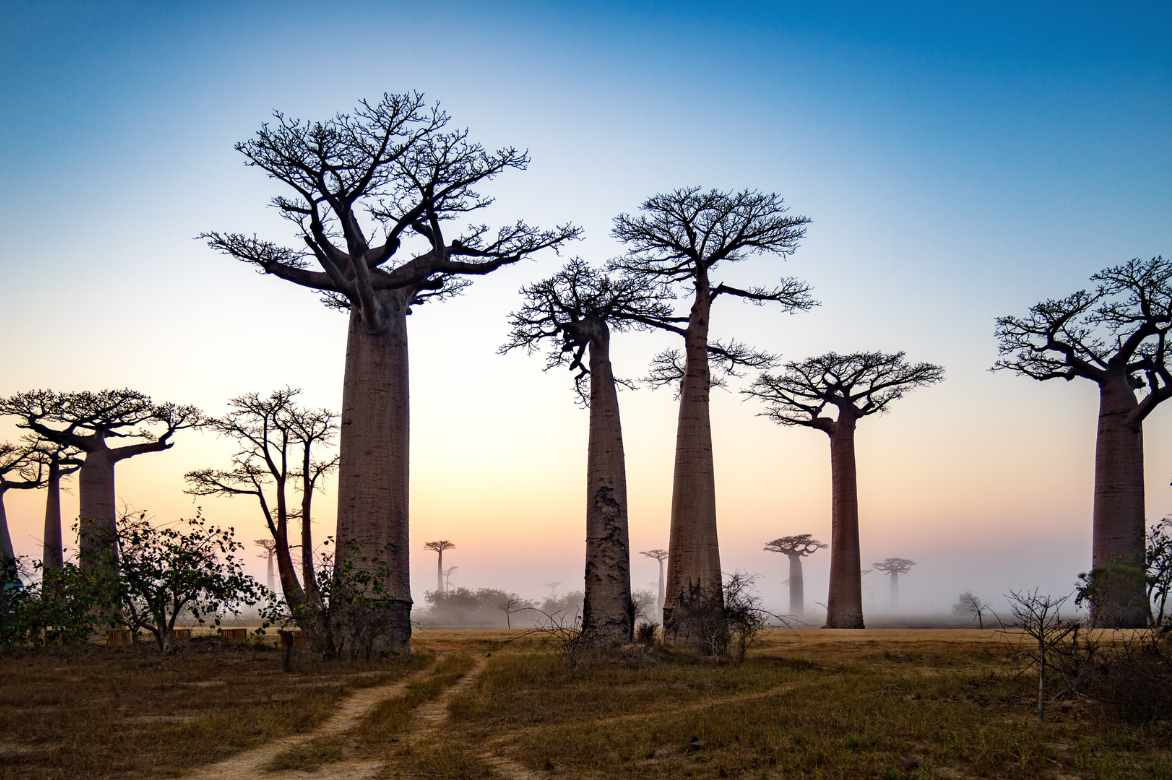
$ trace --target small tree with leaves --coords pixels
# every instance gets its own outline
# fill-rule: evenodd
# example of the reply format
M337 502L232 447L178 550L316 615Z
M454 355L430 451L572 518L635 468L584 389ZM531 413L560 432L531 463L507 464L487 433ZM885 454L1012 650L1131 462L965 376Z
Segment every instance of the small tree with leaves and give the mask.
M245 233L210 232L203 235L209 246L278 279L310 289L349 316L343 394L338 495L337 553L339 574L363 566L385 574L387 593L370 604L390 604L389 615L353 615L363 630L385 624L386 634L371 639L375 652L408 652L410 639L409 514L409 391L407 317L414 307L454 296L476 276L488 274L578 237L580 229L569 224L543 230L518 220L494 231L472 217L494 203L481 189L503 173L527 169L529 154L512 146L491 151L473 140L467 129L453 129L449 115L417 93L388 94L322 121L303 121L278 112L249 139L235 145L248 166L262 169L286 191L271 202L291 225L295 243L291 246ZM352 600L355 610L366 602Z
M201 413L194 407L168 403L158 404L141 392L129 389L106 390L63 393L47 390L35 390L0 399L0 414L16 417L18 426L49 442L74 448L85 457L79 471L80 498L79 557L82 569L115 568L117 559L116 538L115 467L125 460L145 454L165 451L174 445L173 437L179 431L201 424Z
M765 402L764 416L782 425L807 427L827 433L830 443L832 486L831 568L826 626L834 628L863 628L863 622L855 434L856 426L861 418L882 413L913 388L935 384L943 380L943 368L932 363L910 363L904 353L860 352L841 354L833 352L787 364L779 374L763 373L745 393Z
M215 526L197 512L195 517L173 526L156 526L142 513L123 516L116 525L121 564L116 582L123 620L132 631L146 630L153 636L161 652L171 649L176 622L182 614L188 614L201 624L208 622L218 625L224 613L239 614L241 607L253 605L261 601L267 592L245 571L242 553L244 545L235 538L233 529Z
M1147 623L1149 609L1145 598L1144 563L1145 503L1143 456L1143 423L1156 407L1172 395L1172 376L1168 364L1168 335L1172 325L1172 261L1157 257L1106 268L1090 277L1094 288L1080 290L1062 298L1047 299L1031 307L1024 316L999 316L995 330L1000 356L992 368L1009 371L1040 381L1083 379L1097 385L1099 398L1094 480L1092 573L1097 580L1098 597L1092 608L1097 626L1140 627Z
M510 338L501 348L503 352L523 348L530 352L546 346L546 368L565 367L573 373L578 399L590 409L587 468L585 592L581 641L585 644L614 645L633 641L634 611L631 597L629 536L625 460L617 387L623 381L615 377L610 355L612 333L649 328L671 315L662 285L637 275L606 275L577 257L566 264L558 274L521 289L522 305L510 317Z
M806 217L791 214L780 194L744 190L735 192L689 187L655 195L645 200L636 214L622 213L614 219L612 234L625 245L626 253L613 262L613 267L686 294L690 301L687 315L659 322L656 326L683 339L683 351L670 350L657 357L652 370L652 381L678 383L679 403L664 621L664 640L704 644L673 618L679 599L720 601L723 589L717 533L715 489L709 395L713 382L710 357L719 371L728 374L744 368L764 368L773 364L775 357L734 340L714 341L709 337L711 313L714 303L734 298L791 312L814 306L807 284L785 277L773 286L736 286L728 276L729 268L761 254L783 259L796 251L809 221Z
M820 549L825 549L827 545L815 539L809 534L798 534L779 538L766 543L764 550L785 555L788 561L789 573L787 582L790 596L790 614L797 616L804 614L804 588L802 564L801 558L811 555Z

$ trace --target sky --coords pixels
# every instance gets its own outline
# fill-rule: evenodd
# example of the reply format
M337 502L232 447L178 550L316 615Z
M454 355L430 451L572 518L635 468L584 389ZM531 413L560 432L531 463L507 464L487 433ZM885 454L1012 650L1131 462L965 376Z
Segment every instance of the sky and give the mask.
M1096 394L1090 383L1038 382L994 372L993 318L1083 287L1093 271L1130 259L1172 253L1172 10L1165 4L1020 4L980 10L933 4L624 4L348 4L344 10L301 3L165 4L16 2L0 21L0 145L6 156L0 199L0 316L5 347L0 395L40 386L64 390L126 386L218 413L231 396L294 384L311 404L339 408L346 318L319 305L313 295L211 252L194 237L203 230L231 230L287 241L288 229L266 204L281 190L232 151L274 111L320 120L385 92L424 91L485 145L528 148L532 167L496 181L491 220L581 224L585 236L569 252L600 263L622 251L610 235L610 219L657 192L688 185L775 191L812 222L802 248L786 262L762 257L729 271L731 280L765 284L785 273L807 280L822 306L798 316L722 300L713 312L713 331L796 359L832 350L896 349L946 366L946 382L914 393L858 428L859 487L864 561L899 555L919 561L900 594L908 609L944 609L966 588L993 600L1013 587L1065 592L1088 565ZM569 375L543 372L541 358L497 354L519 287L556 271L553 254L481 278L459 299L418 308L410 319L413 588L417 603L434 583L434 557L421 546L436 537L455 540L453 585L502 587L529 595L581 587L587 414L575 405ZM721 561L726 570L755 573L767 604L782 605L783 558L761 550L764 541L790 533L830 534L829 450L822 432L773 426L733 388L712 395ZM622 392L633 550L667 546L676 408L670 390ZM193 513L195 500L182 492L185 471L224 463L230 446L207 433L184 432L173 450L119 466L119 501L166 521ZM1146 422L1148 516L1172 513L1171 404ZM6 504L18 553L38 554L43 494L12 490ZM638 333L614 339L616 371L637 378L670 337ZM201 498L205 513L250 539L263 535L258 509L244 500ZM828 555L807 560L807 599L824 601ZM318 499L318 537L333 534L333 484ZM655 581L655 562L634 556L633 586L645 590ZM881 610L886 590L870 576L868 605ZM17 435L9 421L0 421L0 439ZM76 512L75 486L64 511Z

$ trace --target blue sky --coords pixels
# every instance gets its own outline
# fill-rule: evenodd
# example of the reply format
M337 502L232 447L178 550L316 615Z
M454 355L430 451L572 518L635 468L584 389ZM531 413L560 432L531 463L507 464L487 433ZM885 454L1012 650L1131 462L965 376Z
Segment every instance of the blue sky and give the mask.
M991 6L724 4L358 4L336 11L320 4L15 4L0 24L0 143L7 156L0 204L1 315L10 347L0 393L41 385L75 387L126 384L214 410L232 393L299 384L315 402L338 405L344 323L305 295L209 253L192 236L211 228L287 236L265 202L278 191L231 150L276 108L315 119L385 91L424 90L488 145L517 144L532 151L531 171L499 181L494 216L550 224L572 218L587 231L575 252L600 261L615 253L608 220L655 191L688 184L777 190L814 221L804 246L785 268L748 264L736 273L763 281L782 271L808 278L824 306L792 319L748 306L717 311L713 328L797 358L826 349L897 348L948 367L947 383L910 399L860 434L865 551L937 560L940 577L971 570L969 586L1032 538L1061 538L1043 567L1055 587L1070 580L1088 551L1094 390L990 374L993 317L1080 287L1092 271L1130 257L1172 253L1172 8L1165 4ZM419 310L412 327L414 534L474 538L482 559L453 561L482 585L510 569L517 540L536 534L550 540L548 561L527 562L533 589L577 567L585 418L572 406L566 377L542 375L536 361L494 355L517 286L553 270L549 259L482 279L463 299ZM757 550L761 539L806 529L829 532L826 445L813 432L772 430L733 394L716 399L718 488L726 568L759 569L773 564ZM666 537L673 413L669 393L625 395L635 546L661 546ZM194 439L153 463L136 464L119 486L127 500L171 513L190 505L177 494L180 475L223 449ZM1148 424L1149 497L1153 516L1170 511L1172 409L1160 409ZM634 338L616 349L634 376L662 343ZM17 547L34 543L36 500L21 495L17 537ZM462 409L473 387L491 416ZM224 504L220 515L250 523L246 507ZM454 459L465 477L455 489L446 482Z

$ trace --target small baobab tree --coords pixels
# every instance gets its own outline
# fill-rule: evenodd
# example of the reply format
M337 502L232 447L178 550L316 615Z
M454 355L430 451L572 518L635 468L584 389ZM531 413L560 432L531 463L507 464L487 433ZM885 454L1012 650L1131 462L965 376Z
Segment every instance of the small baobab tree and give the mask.
M424 547L437 553L437 583L436 588L437 592L442 594L446 591L444 575L443 559L443 555L446 550L455 548L455 544L447 540L438 540L425 543Z
M142 393L131 389L104 390L62 393L48 390L29 391L0 400L0 414L17 417L17 425L45 441L77 450L84 458L78 472L80 492L79 533L79 555L81 568L89 570L117 565L116 539L115 470L118 463L137 456L171 449L175 432L202 424L200 412L194 407L170 403L158 404Z
M656 560L658 564L658 578L657 597L656 606L657 614L662 620L662 612L664 607L665 589L665 576L664 565L669 555L668 551L660 548L650 550L641 552L641 555Z
M364 636L361 653L408 652L411 631L408 522L409 400L407 317L415 306L452 297L476 276L487 274L578 237L580 229L568 224L545 231L518 220L496 231L469 218L494 202L479 189L503 173L528 167L529 154L511 146L492 151L471 140L468 130L451 128L449 115L418 93L388 94L324 121L302 121L278 112L249 139L235 145L249 167L258 167L287 189L271 203L292 226L297 245L287 246L243 233L210 232L202 236L210 246L267 274L314 291L349 315L343 390L334 590L341 594L344 572L380 591L377 599L350 593L338 618L349 625L348 633Z
M908 574L917 562L909 559L894 557L873 563L874 569L888 576L890 588L890 604L893 608L898 607L898 600L899 592L898 587L899 577Z
M764 550L783 554L787 557L789 570L788 583L791 615L800 616L804 614L804 586L802 564L802 558L811 555L818 550L826 548L826 544L814 539L809 533L782 537L766 543Z
M83 462L79 451L74 447L29 436L29 441L36 450L35 457L44 470L46 495L42 550L42 568L45 576L52 576L60 572L64 565L64 541L61 511L61 480L78 471Z
M832 506L831 567L826 626L833 628L863 628L863 623L857 479L854 439L857 423L863 417L883 412L911 389L941 382L944 369L933 363L908 363L904 353L861 352L842 354L832 352L798 362L789 362L779 374L762 374L745 393L765 401L765 416L782 425L804 426L823 431L830 439L832 474Z
M679 400L664 618L664 639L700 646L703 642L677 620L676 607L684 600L711 605L721 601L723 589L718 541L709 394L713 383L711 357L717 370L730 374L741 368L763 368L772 365L775 357L732 340L721 342L710 339L710 314L715 302L733 297L760 305L772 304L790 313L814 306L807 284L785 277L775 286L738 287L716 276L759 253L783 258L795 252L810 220L790 213L781 195L747 190L733 192L687 187L647 198L636 214L621 214L614 219L612 234L626 246L626 254L612 262L612 267L689 294L690 304L687 316L657 322L655 326L684 338L684 351L670 350L660 355L652 366L652 381L679 383Z
M611 333L648 328L670 315L662 284L638 275L604 275L580 259L572 259L556 275L521 289L522 304L510 317L510 335L501 352L522 348L531 351L547 346L546 368L567 367L573 373L578 399L590 408L587 468L585 590L582 633L585 642L604 646L632 642L634 626L634 606L631 595L627 496L624 450L617 387L623 381L615 377L610 356Z
M277 546L276 542L271 538L256 539L254 543L264 552L259 557L266 561L266 588L271 592L275 591L274 563Z
M44 485L44 472L37 458L37 452L35 447L0 442L0 587L5 587L7 583L16 579L18 575L17 559L8 524L4 501L7 491L13 489L35 489Z
M1026 315L998 317L995 330L1000 356L992 368L1009 371L1040 381L1084 379L1098 387L1099 401L1094 478L1092 568L1097 590L1091 613L1097 626L1142 627L1149 617L1144 580L1145 502L1143 456L1143 422L1172 392L1172 375L1169 371L1167 338L1172 325L1172 262L1157 256L1147 261L1135 259L1092 275L1093 289L1080 290L1063 298L1047 299L1031 307Z
M296 402L301 390L286 387L265 395L250 393L229 400L225 414L206 420L205 426L237 445L227 469L199 469L186 473L187 493L199 496L254 497L270 535L282 594L298 624L317 649L328 655L340 651L333 643L313 558L312 509L314 495L322 479L337 467L337 456L330 449L337 432L337 415L327 410L302 407ZM300 580L290 541L289 525L295 519L300 521ZM300 491L300 502L295 504L293 492Z

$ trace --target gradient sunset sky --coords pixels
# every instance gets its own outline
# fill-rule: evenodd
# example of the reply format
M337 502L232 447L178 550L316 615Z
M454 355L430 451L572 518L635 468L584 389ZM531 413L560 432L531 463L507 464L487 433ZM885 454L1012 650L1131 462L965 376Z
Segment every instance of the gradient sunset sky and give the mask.
M1039 383L987 370L994 359L993 318L1080 288L1102 266L1172 252L1172 9L1165 3L991 5L989 14L925 4L619 4L259 4L16 3L0 22L0 142L6 158L0 201L0 311L5 347L0 395L31 388L81 389L125 385L218 413L229 396L296 384L311 404L339 408L346 318L317 304L316 296L213 253L193 237L210 228L289 238L267 201L280 190L232 150L276 109L316 120L388 91L424 90L488 146L515 144L531 150L532 169L497 181L492 219L582 224L586 237L569 251L600 263L620 250L609 236L610 219L658 191L686 185L776 190L813 222L801 250L786 263L760 258L735 269L735 278L767 283L783 272L809 280L822 307L796 316L722 300L713 313L713 330L796 359L827 350L899 349L947 367L946 383L913 394L859 427L858 452L864 561L897 555L921 561L903 591L909 605L946 606L966 587L992 598L1014 586L1065 591L1088 564L1096 392L1089 383ZM412 527L415 600L434 584L434 559L421 545L438 536L456 541L454 583L542 594L548 581L581 587L587 414L575 406L568 374L542 372L539 357L496 355L518 287L557 270L553 254L493 274L453 301L420 307L410 318L412 393ZM758 572L768 601L780 601L782 561L760 547L778 535L806 532L830 539L829 449L824 433L773 426L735 392L713 392L720 539L724 569ZM676 410L670 390L622 393L633 549L666 546ZM191 513L193 500L182 493L184 471L223 463L230 447L210 434L185 432L172 451L120 466L118 499L165 520ZM1172 513L1171 403L1146 424L1149 517ZM43 494L13 490L6 499L18 553L38 554ZM200 499L208 515L253 539L263 534L256 507L244 500ZM638 334L615 339L616 370L635 377L670 338ZM808 562L807 599L823 601L828 555ZM333 533L333 485L318 502L318 538ZM632 583L641 590L654 580L655 562L635 556ZM9 421L0 421L0 439L16 435ZM66 515L77 512L73 482Z

